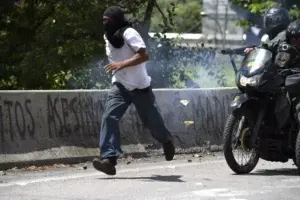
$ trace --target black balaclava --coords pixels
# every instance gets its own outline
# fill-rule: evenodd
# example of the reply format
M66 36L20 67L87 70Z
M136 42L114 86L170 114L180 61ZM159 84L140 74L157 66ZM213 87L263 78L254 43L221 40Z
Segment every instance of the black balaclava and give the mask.
M121 8L116 6L114 6L106 9L103 15L105 35L109 42L116 48L120 48L124 45L124 41L123 34L126 29L127 28L132 26L130 22L129 22L125 19L124 14Z

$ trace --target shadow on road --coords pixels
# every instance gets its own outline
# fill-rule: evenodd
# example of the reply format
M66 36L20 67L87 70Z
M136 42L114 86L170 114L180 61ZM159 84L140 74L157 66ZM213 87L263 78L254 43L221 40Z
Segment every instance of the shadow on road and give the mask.
M299 176L298 171L297 173L297 169L293 168L287 168L283 169L279 169L265 170L257 170L249 174L245 174L247 177L247 175L250 176Z
M113 177L99 178L97 179L106 180L140 180L153 181L170 182L186 182L180 179L183 176L177 175L164 176L158 175L154 175L150 177Z

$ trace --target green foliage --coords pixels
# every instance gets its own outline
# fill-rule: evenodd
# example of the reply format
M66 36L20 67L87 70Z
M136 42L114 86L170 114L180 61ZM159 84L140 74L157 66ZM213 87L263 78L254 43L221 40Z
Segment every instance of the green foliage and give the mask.
M196 83L198 78L202 77L203 75L212 80L213 79L211 83L215 82L219 86L227 86L228 84L225 75L224 67L224 63L216 63L216 50L214 49L198 47L183 47L176 45L179 43L174 39L168 39L157 34L156 42L152 41L151 44L154 45L150 47L151 60L148 64L148 70L153 80L153 87L162 87L166 88L171 87L190 87L188 83L192 82ZM192 73L196 76L192 78L186 72ZM230 58L226 58L228 62Z
M70 0L54 0L50 1L46 0L24 0L17 4L10 3L13 1L1 1L0 8L1 12L0 25L0 63L1 67L0 80L0 89L33 89L66 88L68 80L76 79L76 73L81 70L84 70L89 62L93 59L100 59L104 54L104 47L102 25L102 13L107 6L113 5L113 1L87 0L78 0L74 1ZM133 1L119 1L119 3L125 7L127 12L135 12L147 0L139 0L139 4L133 3ZM80 87L89 87L89 84L81 84Z
M251 25L251 24L252 23L247 20L240 20L236 22L236 25L242 27L247 30Z
M201 24L201 17L200 13L202 9L202 1L196 0L159 0L158 4L162 13L157 9L155 9L152 18L151 26L150 31L155 32L162 32L166 31L170 32L170 31L178 33L182 33L186 32L192 28L196 25ZM191 31L193 33L201 33L201 26L197 26L199 27ZM167 19L172 19L172 22L167 22L166 20L162 21L164 15ZM172 26L167 26L167 30L163 29L162 27L166 28L166 25L170 25Z
M154 22L152 28L159 32L183 32L200 22L200 1L174 1L160 0L153 14L149 6L153 0L88 0L51 0L23 0L16 4L9 0L1 0L0 6L0 89L75 89L106 88L110 85L111 77L103 71L103 64L97 62L105 57L102 24L102 13L107 6L119 4L123 7L128 15L140 21L145 20L150 13ZM206 58L200 57L210 51L205 50L197 57L192 50L185 50L178 48L176 40L168 40L163 36L151 42L149 48L151 59L147 65L148 69L156 87L174 87L188 79L195 78L191 72L187 73L185 67L198 59L194 66L198 66L196 77L206 74L215 79L218 85L225 86L226 82L223 71L212 72L204 63ZM163 43L162 47L158 48L157 43ZM160 6L163 11L159 12Z
M290 11L290 15L293 20L300 19L300 8L291 8Z
M200 23L201 23L201 17L200 13L202 8L201 9L201 5L199 1L187 1L189 2L179 4L175 10L175 15L174 20L176 23L176 25L174 29L174 32L185 32L192 28ZM198 28L191 31L194 33L200 33L201 31L201 26L198 26Z
M162 87L166 88L171 87L179 88L194 87L200 87L227 86L227 82L224 71L221 65L210 64L209 59L214 57L215 50L202 48L180 47L178 46L179 38L167 39L164 33L169 32L178 32L176 33L186 32L190 29L194 30L191 32L201 32L201 14L201 1L171 1L161 0L159 3L159 7L153 14L150 31L163 33L161 34L156 34L154 41L150 41L150 49L151 61L147 63L149 74L151 75L153 82L153 87ZM193 68L188 70L187 66L193 66Z
M263 15L266 11L268 9L275 6L279 5L278 1L272 0L263 1L261 0L228 0L231 2L244 8L245 8L252 13L260 15ZM286 9L287 7L290 11L290 13L292 20L299 19L300 15L300 1L298 0L286 0L285 3ZM237 23L238 26L241 26L245 28L249 27L251 24L245 20L242 20Z
M263 14L267 11L266 10L277 5L279 4L273 1L268 0L266 1L254 1L250 4L249 5L248 7L249 11L255 14Z
M235 4L243 7L248 9L251 12L256 14L260 14L264 13L267 9L274 6L278 4L276 1L269 0L265 1L259 0L228 0L231 2Z
M1 62L4 71L0 75L4 83L0 87L4 89L28 88L49 88L64 87L64 80L60 79L70 71L75 71L83 68L86 63L94 56L103 54L103 44L101 36L101 22L100 17L104 7L96 1L86 1L82 0L74 1L47 1L40 0L38 1L25 1L20 5L12 5L4 7L4 11L1 17L1 36L0 40L5 43L1 53ZM11 88L10 80L6 77L13 77L17 84Z

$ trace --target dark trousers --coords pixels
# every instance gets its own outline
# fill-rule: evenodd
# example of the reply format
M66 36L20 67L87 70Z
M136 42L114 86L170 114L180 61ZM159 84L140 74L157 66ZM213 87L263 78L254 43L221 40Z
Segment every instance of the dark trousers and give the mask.
M120 132L118 123L121 118L124 114L129 106L133 103L134 104L138 114L145 127L149 129L152 135L155 139L161 143L165 143L171 140L171 135L165 126L162 118L155 104L155 97L152 91L152 88L150 87L143 89L136 89L132 91L128 91L123 85L119 83L115 83L109 93L106 101L104 114L103 114L101 123L100 140L100 155L101 159L112 157L119 157L122 152L121 148L120 139Z

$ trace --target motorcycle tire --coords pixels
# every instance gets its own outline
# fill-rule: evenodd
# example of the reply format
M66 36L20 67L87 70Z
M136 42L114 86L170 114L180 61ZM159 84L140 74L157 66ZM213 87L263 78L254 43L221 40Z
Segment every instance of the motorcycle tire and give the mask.
M237 174L247 174L251 172L256 166L260 158L258 149L255 150L255 154L251 158L248 163L242 166L239 165L236 161L233 154L232 143L233 130L235 123L238 123L238 121L241 116L238 116L238 114L231 114L227 119L226 124L224 130L224 142L223 151L225 158L226 161L228 165L231 169L233 171Z
M300 173L300 134L298 133L296 142L295 155L295 162L294 160L296 167L297 165L299 175Z
M296 158L293 158L293 162L296 167L297 165L297 163Z

